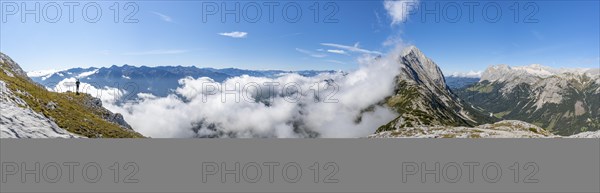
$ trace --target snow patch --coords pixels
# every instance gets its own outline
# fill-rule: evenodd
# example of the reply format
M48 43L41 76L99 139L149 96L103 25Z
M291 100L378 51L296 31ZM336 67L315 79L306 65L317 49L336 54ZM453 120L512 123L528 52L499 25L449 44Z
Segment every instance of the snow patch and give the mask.
M33 71L27 72L27 76L32 78L37 77L48 77L52 75L57 72L62 71L60 70L51 69L49 70L45 70Z

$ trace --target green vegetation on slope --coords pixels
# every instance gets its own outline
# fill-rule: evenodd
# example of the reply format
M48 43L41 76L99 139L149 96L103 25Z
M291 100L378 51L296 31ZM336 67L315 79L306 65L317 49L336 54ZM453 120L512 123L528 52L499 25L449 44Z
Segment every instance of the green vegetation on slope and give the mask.
M411 127L421 125L468 126L474 126L476 123L465 119L458 114L460 110L460 104L452 102L445 103L432 93L427 93L425 88L420 88L416 85L411 85L404 81L398 81L394 95L385 99L385 104L399 114L400 116L386 124L379 127L376 132L377 133L385 131L392 131L398 128ZM479 124L493 122L495 119L483 116L475 109L465 106L464 110L468 112ZM447 98L452 98L449 92ZM418 91L423 89L424 93Z
M466 90L471 91L475 91L481 93L491 93L494 89L495 88L491 85L483 84L476 84L466 88L468 89Z
M560 103L546 103L539 107L535 105L538 99L536 93L542 92L544 88L537 88L537 90L528 84L522 83L513 88L508 92L503 94L501 89L505 87L505 83L501 83L484 81L475 84L468 88L460 89L454 92L464 100L491 113L496 117L506 120L519 120L532 123L556 134L566 136L575 134L585 131L593 131L600 130L600 99L599 93L594 91L598 88L598 84L591 84L589 77L583 76L580 81L572 80L568 82L567 86L561 89L559 94L563 97ZM481 92L481 88L492 88L490 92ZM582 82L587 82L587 84L582 84Z
M10 70L6 68L3 62L0 68L0 80L6 82L8 88L19 97L25 101L32 110L42 114L47 117L53 120L59 127L63 128L72 133L87 137L94 138L102 137L105 138L142 138L142 135L133 131L123 128L118 125L102 119L102 112L85 105L85 101L89 101L92 97L87 94L76 95L75 93L57 93L48 91L43 87L32 82L26 77L21 77L17 75L13 77L9 76L5 72Z

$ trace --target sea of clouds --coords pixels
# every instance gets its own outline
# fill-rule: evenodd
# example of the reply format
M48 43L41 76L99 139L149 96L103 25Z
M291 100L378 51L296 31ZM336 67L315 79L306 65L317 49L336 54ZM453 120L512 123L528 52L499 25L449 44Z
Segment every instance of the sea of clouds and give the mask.
M363 56L358 59L359 68L351 72L325 73L310 78L291 73L272 78L254 77L246 75L232 78L220 83L206 77L196 79L189 77L179 80L179 87L173 90L171 95L160 97L140 92L135 100L122 101L127 92L110 87L96 88L84 82L81 86L83 91L102 99L104 107L116 113L121 113L129 124L138 132L146 136L154 138L230 137L244 138L255 137L298 138L312 137L335 138L346 138L363 137L373 133L380 126L389 122L398 115L380 103L394 92L395 78L400 72L400 66L397 61L398 54L390 54L384 57ZM58 85L68 85L76 80L66 79ZM55 91L66 91L67 89L56 87ZM391 53L401 53L396 50Z

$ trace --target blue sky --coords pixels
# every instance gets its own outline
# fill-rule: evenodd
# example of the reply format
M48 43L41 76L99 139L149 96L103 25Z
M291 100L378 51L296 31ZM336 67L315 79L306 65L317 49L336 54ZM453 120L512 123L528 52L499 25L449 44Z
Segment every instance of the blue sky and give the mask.
M96 17L93 7L89 7L87 17L83 17L84 6L91 1L81 2L74 7L73 22L69 22L69 9L60 2L61 16L55 23L50 23L56 14L56 9L46 1L40 1L40 23L35 22L34 14L25 15L26 22L21 21L23 5L32 10L36 2L2 1L1 8L0 51L12 57L26 70L63 69L75 67L105 66L126 64L140 66L176 65L223 68L232 67L248 69L279 69L288 70L315 69L350 70L358 67L357 58L367 54L375 55L389 52L398 43L415 45L436 62L445 73L475 71L483 70L490 64L526 65L535 63L555 67L599 67L600 63L600 6L598 1L533 1L533 3L509 1L419 1L413 0L393 2L386 7L384 1L365 0L361 1L279 1L279 5L273 8L273 22L269 21L269 7L263 4L276 1L212 1L136 1L125 10L125 2L119 2L119 12L118 23L114 21L115 12L109 8L116 2L98 1L102 15L95 24L84 20ZM235 22L235 15L226 15L226 21L222 22L222 5L232 10L236 3L240 3L240 22ZM122 23L125 18L135 7L139 8L132 18L137 19L138 23ZM295 5L299 5L302 13L297 22L293 23L285 20L284 13L292 20L296 15ZM244 15L251 20L256 14L255 4L261 7L261 17L255 22L246 21ZM215 15L207 15L204 23L202 15L210 13L211 4L220 7ZM469 17L469 7L464 4L479 3L473 9L473 22ZM496 13L495 6L501 10L501 15L494 23ZM432 14L422 15L424 9L433 10L438 5ZM318 22L315 22L315 7L319 7ZM460 6L460 18L453 20L458 12L455 5ZM519 12L515 20L515 7ZM440 17L439 22L434 21L436 16ZM330 20L324 21L332 13ZM409 6L405 8L396 3Z

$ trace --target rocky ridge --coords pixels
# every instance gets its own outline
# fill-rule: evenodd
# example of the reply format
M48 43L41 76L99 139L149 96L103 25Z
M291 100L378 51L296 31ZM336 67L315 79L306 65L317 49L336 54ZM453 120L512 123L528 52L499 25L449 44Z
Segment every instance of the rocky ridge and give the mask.
M568 68L557 69L536 64L527 66L513 67L506 65L491 66L484 72L480 81L470 87L459 89L456 92L460 97L491 116L501 119L512 119L525 121L533 123L556 134L567 136L582 132L600 130L600 69Z
M17 63L4 54L0 52L0 107L0 129L2 138L65 138L88 137L108 137L112 138L125 137L144 137L132 130L119 114L115 114L103 108L98 100L86 94L77 95L73 93L56 93L48 91L43 87L30 79Z
M494 119L485 116L459 99L449 88L446 83L446 80L441 70L435 62L428 58L416 47L410 46L402 51L397 58L397 62L401 68L401 72L396 78L396 82L395 94L386 99L385 104L389 107L397 112L400 116L387 124L380 127L377 132L392 130L403 127L422 126L440 125L463 126L470 126L494 121Z
M497 123L480 125L475 127L463 127L441 126L423 126L399 128L395 130L382 132L368 136L368 138L562 138L562 136L556 135L537 126L526 122L514 120L504 120ZM570 136L566 138L600 138L600 131L596 131L594 132L586 132Z

